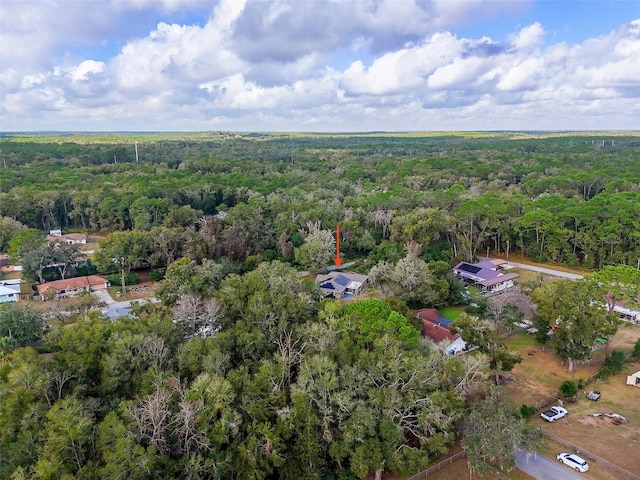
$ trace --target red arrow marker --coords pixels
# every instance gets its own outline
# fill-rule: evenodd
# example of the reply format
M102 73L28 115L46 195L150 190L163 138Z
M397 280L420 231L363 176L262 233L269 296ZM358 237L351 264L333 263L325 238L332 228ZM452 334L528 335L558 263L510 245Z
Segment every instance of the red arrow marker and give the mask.
M339 223L336 227L336 257L334 258L334 262L336 266L336 267L340 267L342 262L342 258L340 256L340 228Z

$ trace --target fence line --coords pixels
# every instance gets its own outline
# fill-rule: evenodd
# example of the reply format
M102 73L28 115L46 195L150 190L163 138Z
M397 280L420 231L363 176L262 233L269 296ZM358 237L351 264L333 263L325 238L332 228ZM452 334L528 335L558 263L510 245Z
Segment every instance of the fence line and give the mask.
M453 455L439 462L412 476L407 478L406 480L419 480L427 478L429 473L434 473L446 467L454 462L459 460L465 457L465 451L461 450ZM495 476L495 478L508 480L508 477L494 469L493 473Z
M625 478L631 480L640 480L640 476L628 471L597 455L554 434L546 430L541 428L541 431L544 436L578 452L582 456L595 460L600 464L606 467L607 469L616 471Z
M412 476L407 478L406 480L418 480L426 478L429 473L433 473L438 471L465 456L464 450L461 450L453 455L439 462L416 474Z
M557 402L558 402L558 397L556 396L548 396L550 397L546 397L539 401L535 404L533 406L536 410L537 411L548 408L548 407Z

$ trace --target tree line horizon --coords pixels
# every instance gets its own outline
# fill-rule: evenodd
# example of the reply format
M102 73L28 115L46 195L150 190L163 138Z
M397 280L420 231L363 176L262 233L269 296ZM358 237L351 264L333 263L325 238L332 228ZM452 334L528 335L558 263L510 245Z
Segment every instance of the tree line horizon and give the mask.
M619 263L635 265L640 256L640 134L570 134L521 138L516 134L464 135L237 134L223 132L207 134L168 134L140 135L133 134L8 137L0 141L4 167L0 169L0 215L30 228L107 233L131 229L147 231L157 227L199 231L205 219L223 211L228 215L216 228L217 253L243 262L249 256L286 259L286 241L298 247L303 239L300 233L311 222L320 222L322 229L342 228L342 249L345 257L379 256L381 251L400 250L409 242L421 243L426 256L436 260L471 259L478 255L519 251L532 259L591 269ZM8 233L0 234L0 248L7 250ZM137 164L134 143L138 143L140 158Z
M252 480L290 479L331 480L380 479L385 471L408 476L449 450L462 436L470 472L514 468L516 447L533 453L543 440L497 386L500 376L522 360L499 340L499 332L522 319L515 297L497 296L474 304L451 325L475 351L451 356L443 346L423 339L412 309L462 303L464 286L452 274L451 263L491 251L521 251L532 258L603 270L580 281L533 282L519 296L531 294L538 307L536 340L551 343L558 358L570 364L590 360L597 337L614 335L619 320L594 299L614 303L636 297L639 271L632 265L640 254L640 174L637 136L603 136L537 138L386 135L367 136L223 134L186 135L182 138L125 136L118 140L94 136L0 139L0 249L24 261L24 274L43 281L48 273L63 277L79 270L77 245L49 245L43 233L51 229L106 233L92 259L102 272L119 272L124 290L130 268L143 264L162 277L153 294L161 301L133 307L134 317L107 321L85 295L74 314L47 323L28 301L0 305L0 477L35 480L57 478ZM340 223L340 252L346 259L359 258L358 269L367 272L376 297L348 302L323 298L316 283L298 272L327 265L335 254L334 226ZM562 316L561 333L545 335ZM134 141L138 142L139 162L135 159Z

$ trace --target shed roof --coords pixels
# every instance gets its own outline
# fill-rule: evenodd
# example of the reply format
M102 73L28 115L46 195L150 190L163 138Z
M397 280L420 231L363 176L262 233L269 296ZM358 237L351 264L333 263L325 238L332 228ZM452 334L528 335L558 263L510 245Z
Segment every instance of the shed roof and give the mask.
M519 278L519 275L514 273L507 273L509 274L504 274L491 279L485 280L486 281L477 282L481 285L488 287L500 284L510 280L515 280L513 279Z

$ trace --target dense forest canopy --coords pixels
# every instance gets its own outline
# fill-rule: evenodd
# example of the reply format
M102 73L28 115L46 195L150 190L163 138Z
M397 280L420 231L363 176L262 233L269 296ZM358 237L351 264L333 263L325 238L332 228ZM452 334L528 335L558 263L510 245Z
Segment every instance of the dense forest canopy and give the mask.
M420 338L421 323L411 309L461 303L469 294L451 272L452 263L490 253L508 254L517 250L532 258L588 268L604 267L595 283L567 282L586 307L597 308L593 296L633 297L636 291L621 288L640 257L640 134L488 134L247 134L243 133L6 135L0 140L0 249L23 263L23 274L35 282L91 273L113 274L124 292L133 269L146 267L161 280L153 293L160 302L135 306L134 316L108 321L89 305L43 331L44 318L27 301L0 306L0 478L133 479L137 478L353 480L387 472L412 474L452 446L464 427L467 457L472 470L515 465L514 448L535 451L542 435L525 424L522 417L491 384L522 359L498 340L498 324L519 319L491 299L478 302L489 323L463 313L452 326L476 351L452 356L443 347ZM299 270L322 268L335 257L336 224L340 224L341 254L369 277L374 297L347 302L323 299L318 285ZM51 229L100 234L99 248L88 257L73 245L48 244L45 233ZM566 284L552 281L533 294L547 327L559 317L547 305ZM616 325L603 308L601 326L579 313L570 320L591 322L571 337L614 334ZM588 358L592 348L585 351L557 352L568 360ZM500 418L490 429L485 418Z
M482 253L520 250L533 258L592 268L615 263L635 264L640 254L640 135L629 133L596 133L531 134L521 133L461 134L258 134L217 132L173 134L5 134L0 142L2 165L0 169L0 215L39 230L91 231L146 230L161 226L200 229L196 221L224 210L229 215L216 233L217 253L242 260L255 254L268 259L286 257L277 243L284 235L298 247L300 230L319 220L323 229L332 229L341 222L347 255L368 256L389 244L398 248L410 241L420 242L430 258L469 258ZM4 232L0 248L7 248Z

